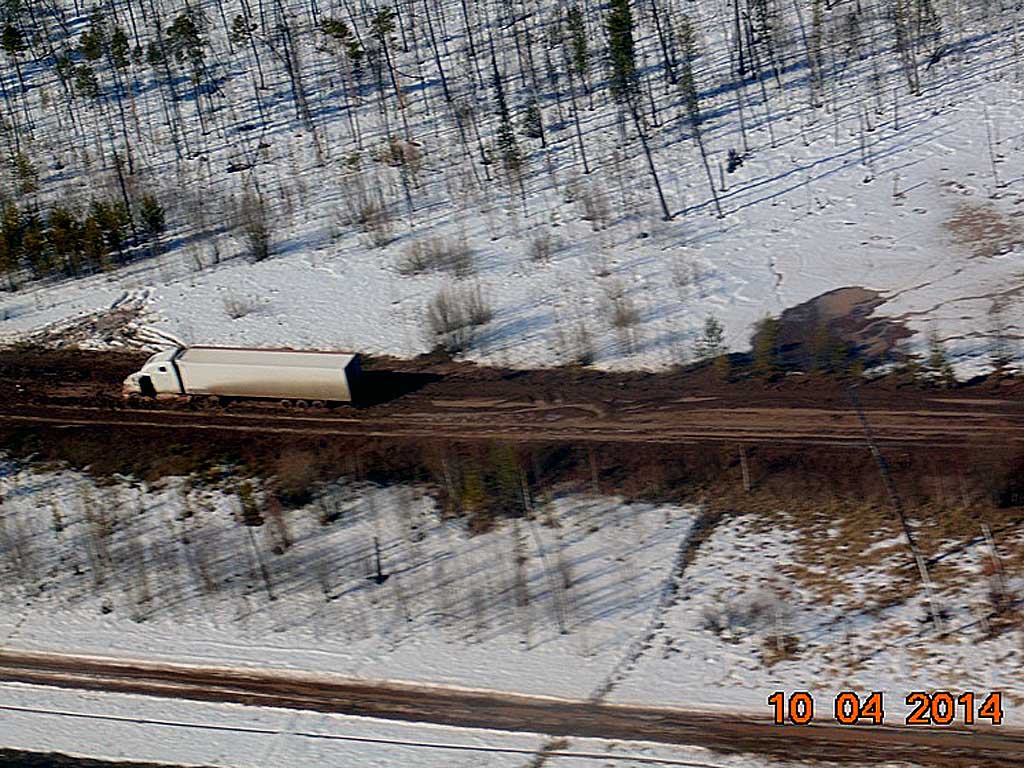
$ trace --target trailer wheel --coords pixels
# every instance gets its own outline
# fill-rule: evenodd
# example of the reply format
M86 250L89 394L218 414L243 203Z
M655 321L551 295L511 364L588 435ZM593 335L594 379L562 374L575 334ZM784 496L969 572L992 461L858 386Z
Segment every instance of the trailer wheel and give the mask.
M307 409L309 405L307 401L302 399L294 400L294 405L296 409L300 409L303 410Z
M285 409L291 409L294 404L292 400L286 399L281 399L280 402L281 407Z
M315 400L311 402L311 406L313 409L322 410L325 408L325 402L321 400Z

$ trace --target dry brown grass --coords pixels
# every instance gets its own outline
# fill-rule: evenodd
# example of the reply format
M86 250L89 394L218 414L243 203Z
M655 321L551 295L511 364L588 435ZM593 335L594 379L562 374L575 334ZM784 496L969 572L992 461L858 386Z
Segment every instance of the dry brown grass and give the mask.
M951 218L945 222L945 226L951 233L955 242L970 252L972 257L989 258L1012 251L1014 247L1024 242L1024 226L987 204L961 203Z

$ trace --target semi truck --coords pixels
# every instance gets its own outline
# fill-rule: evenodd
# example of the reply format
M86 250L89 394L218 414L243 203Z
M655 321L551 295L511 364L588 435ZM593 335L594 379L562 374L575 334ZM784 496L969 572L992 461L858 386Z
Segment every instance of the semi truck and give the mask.
M354 385L360 374L360 356L355 353L284 349L269 349L194 346L165 350L152 355L140 369L125 379L122 392L126 398L195 399L206 402L237 398L273 399L285 406L321 406L338 402L352 402Z

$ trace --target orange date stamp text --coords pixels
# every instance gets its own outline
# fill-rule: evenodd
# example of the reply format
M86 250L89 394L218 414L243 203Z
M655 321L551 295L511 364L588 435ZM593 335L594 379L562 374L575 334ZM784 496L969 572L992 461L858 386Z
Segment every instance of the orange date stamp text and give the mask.
M988 724L1001 725L1003 721L1002 694L997 691L985 694L970 692L955 693L940 690L931 692L919 691L909 693L903 701L910 710L903 723L910 726L935 726ZM844 691L833 697L824 718L842 725L855 725L859 724L882 725L886 716L884 693L876 691L866 694ZM778 725L806 725L822 717L816 709L814 697L808 691L796 691L788 694L777 690L766 699L772 710L773 722Z

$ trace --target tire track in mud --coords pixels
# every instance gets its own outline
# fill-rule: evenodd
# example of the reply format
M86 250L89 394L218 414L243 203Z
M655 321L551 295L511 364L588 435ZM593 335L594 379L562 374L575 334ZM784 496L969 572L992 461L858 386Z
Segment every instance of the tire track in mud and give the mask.
M845 446L861 446L863 434L848 411L836 409L788 408L693 408L643 414L627 418L566 418L553 422L541 417L528 419L525 414L407 411L387 414L315 415L236 413L209 413L163 409L107 409L91 406L39 405L18 407L0 406L0 422L51 428L174 429L229 434L243 433L333 437L358 436L410 439L425 438L562 442L602 442L666 444L710 442ZM878 442L893 446L959 447L965 443L1003 445L1024 442L1024 414L992 412L923 412L870 409Z

